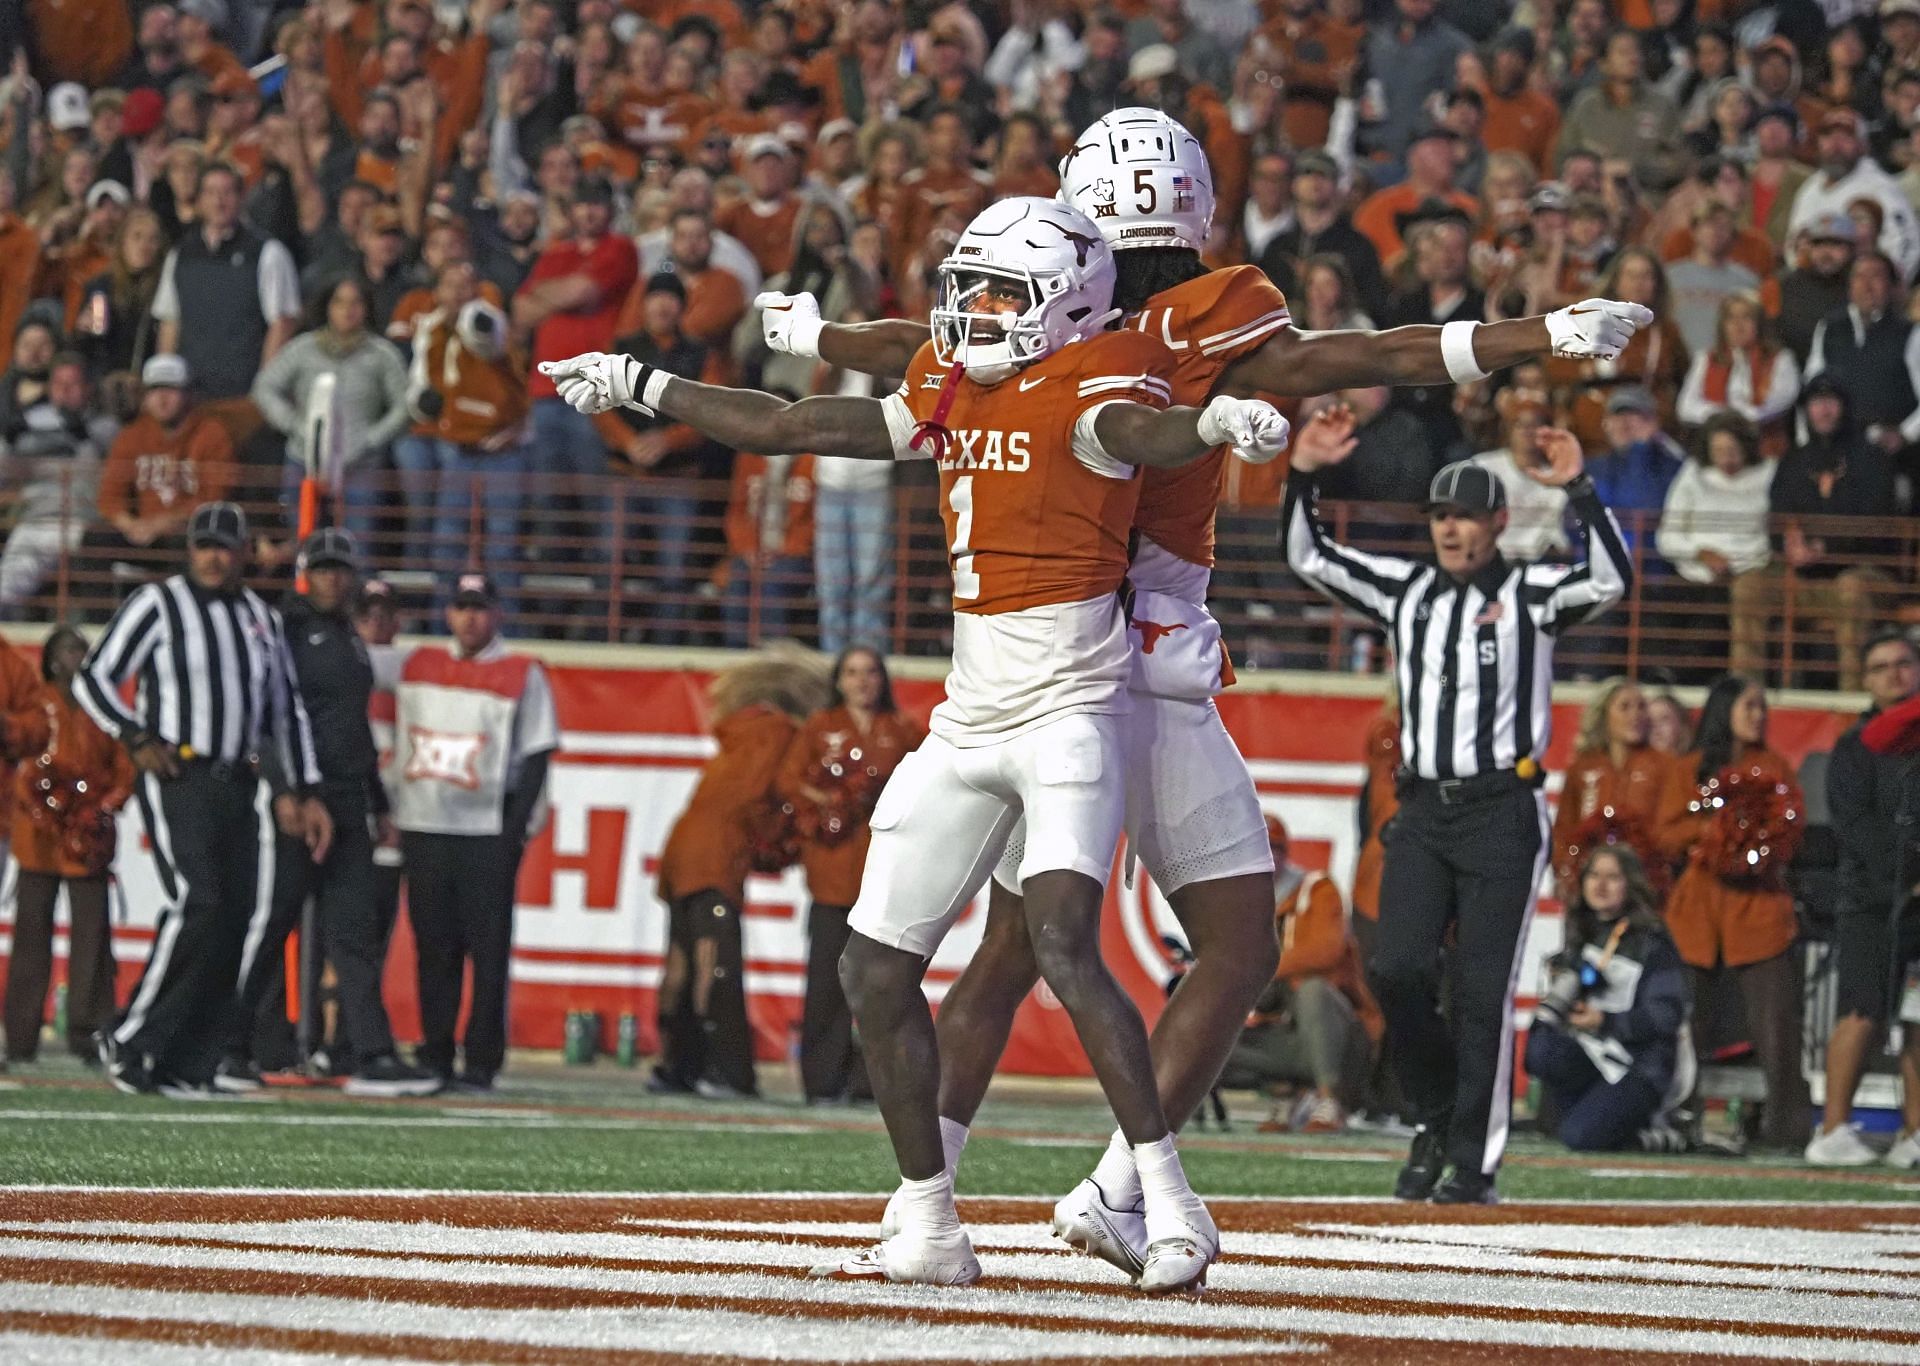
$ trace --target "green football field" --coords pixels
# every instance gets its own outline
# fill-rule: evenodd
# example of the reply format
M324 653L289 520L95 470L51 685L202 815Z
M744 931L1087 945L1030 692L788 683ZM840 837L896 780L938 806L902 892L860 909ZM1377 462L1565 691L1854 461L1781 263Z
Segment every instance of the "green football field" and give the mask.
M129 1187L256 1187L544 1192L884 1192L897 1180L877 1113L870 1108L811 1109L800 1104L778 1068L762 1069L768 1097L758 1102L720 1103L646 1095L641 1072L607 1064L578 1069L534 1057L516 1060L494 1096L400 1101L349 1100L331 1089L274 1089L255 1099L190 1102L120 1095L73 1062L47 1061L0 1076L0 1184ZM1883 1169L1816 1171L1792 1160L1571 1154L1539 1136L1521 1133L1513 1141L1500 1188L1508 1199L1819 1202L1920 1201L1920 1175ZM997 1086L978 1119L960 1171L961 1194L1057 1196L1090 1170L1112 1124L1090 1083L1009 1080ZM1230 1130L1188 1130L1180 1144L1194 1186L1205 1194L1283 1197L1380 1196L1388 1188L1405 1142L1377 1135L1315 1138L1257 1133L1266 1107L1252 1096L1238 1095Z

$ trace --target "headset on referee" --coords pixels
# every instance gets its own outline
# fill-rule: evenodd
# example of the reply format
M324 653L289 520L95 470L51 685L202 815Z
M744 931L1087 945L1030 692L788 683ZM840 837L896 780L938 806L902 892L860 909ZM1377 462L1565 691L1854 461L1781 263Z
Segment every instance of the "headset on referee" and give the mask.
M261 847L274 837L267 785L260 781L258 755L264 738L279 748L279 767L295 800L291 814L313 858L323 859L332 840L332 820L317 794L321 773L280 615L240 582L250 540L244 511L228 501L198 507L188 525L188 570L135 589L115 614L75 678L75 697L100 727L125 745L138 775L135 796L164 897L148 961L127 1010L102 1037L101 1056L113 1083L122 1090L191 1093L207 1090L218 1053L218 1032L233 993L251 926L265 917L270 897L260 878ZM121 687L138 679L132 710L121 700Z
M1496 548L1507 517L1504 486L1485 469L1467 462L1446 466L1432 480L1427 506L1436 562L1365 553L1332 542L1315 520L1314 473L1351 453L1351 414L1335 409L1307 424L1297 437L1283 515L1282 543L1289 565L1304 582L1385 628L1393 645L1401 707L1400 810L1387 835L1378 936L1368 975L1386 1019L1390 1057L1420 1127L1394 1193L1403 1199L1490 1204L1508 1130L1514 1056L1512 1001L1536 892L1549 851L1541 764L1550 736L1553 646L1559 633L1600 615L1627 592L1632 572L1618 525L1597 496L1575 437L1557 430L1540 433L1541 463L1524 470L1535 482L1564 489L1586 535L1586 562L1574 566L1510 563ZM1450 923L1457 928L1450 1030L1439 1009L1441 947Z

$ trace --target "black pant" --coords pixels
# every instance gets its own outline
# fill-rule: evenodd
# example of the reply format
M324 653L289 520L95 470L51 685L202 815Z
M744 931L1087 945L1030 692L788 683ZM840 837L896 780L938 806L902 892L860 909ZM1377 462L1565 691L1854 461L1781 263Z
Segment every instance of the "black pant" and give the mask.
M107 877L63 879L56 874L20 870L18 877L14 928L5 997L6 1056L11 1060L26 1061L36 1058L51 970L55 904L62 884L68 889L70 917L67 1012L67 1033L70 1050L85 1057L93 1054L92 1034L109 1023L114 1009L115 970L111 952Z
M1536 790L1516 779L1449 806L1432 784L1417 784L1407 793L1386 844L1376 948L1367 970L1387 1025L1387 1047L1414 1118L1424 1124L1448 1123L1447 1159L1459 1170L1490 1175L1497 1171L1509 1127L1513 1057L1512 1006L1522 946L1534 902L1545 838L1544 803ZM1442 945L1450 923L1456 927L1450 1025L1440 1012Z
M676 900L670 905L667 964L659 995L659 1031L662 1054L657 1070L664 1079L689 1089L704 1079L748 1093L756 1091L751 1030L746 1011L743 950L739 907L719 891L707 889Z
M1609 1151L1634 1146L1637 1134L1651 1123L1661 1104L1664 1088L1640 1072L1629 1070L1616 1081L1609 1083L1580 1045L1565 1032L1536 1018L1528 1037L1526 1056L1527 1073L1541 1082L1557 1109L1557 1135L1566 1146L1575 1151Z
M871 1093L851 1014L839 976L838 963L850 936L847 920L851 908L814 902L808 911L809 947L802 1023L800 1067L806 1097L827 1099L848 1095L866 1099Z
M267 824L266 789L250 771L189 762L172 780L142 774L134 793L150 842L164 901L146 966L113 1036L126 1051L151 1057L160 1073L204 1082L217 1056L251 921L267 912L259 887L259 867Z
M327 793L326 803L334 824L334 838L325 862L316 865L302 840L276 835L272 897L269 915L257 939L251 935L228 1025L226 1047L230 1055L249 1057L261 1004L278 995L273 988L284 981L284 945L311 897L315 905L313 924L316 938L307 955L317 965L323 958L334 965L340 1013L361 1061L393 1052L393 1040L381 992L386 937L379 931L368 811L361 793ZM315 981L303 983L303 1001L313 1001Z
M423 1038L418 1065L447 1077L454 1072L455 1037L467 964L471 962L472 986L467 1027L461 1043L466 1076L490 1081L504 1063L507 1040L508 986L516 879L522 851L521 841L505 836L465 836L408 832L402 835L408 887L408 913L416 941L418 988Z

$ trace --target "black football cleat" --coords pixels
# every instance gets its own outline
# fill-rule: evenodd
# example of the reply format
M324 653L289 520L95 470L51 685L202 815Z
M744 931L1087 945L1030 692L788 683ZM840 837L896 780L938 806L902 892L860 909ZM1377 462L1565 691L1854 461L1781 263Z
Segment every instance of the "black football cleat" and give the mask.
M1493 1205L1499 1203L1494 1178L1480 1173L1455 1169L1446 1176L1432 1192L1432 1203L1444 1205Z
M1445 1165L1444 1148L1448 1124L1442 1120L1419 1127L1413 1139L1408 1160L1397 1176L1394 1192L1395 1198L1407 1201L1425 1201L1431 1196L1440 1181Z

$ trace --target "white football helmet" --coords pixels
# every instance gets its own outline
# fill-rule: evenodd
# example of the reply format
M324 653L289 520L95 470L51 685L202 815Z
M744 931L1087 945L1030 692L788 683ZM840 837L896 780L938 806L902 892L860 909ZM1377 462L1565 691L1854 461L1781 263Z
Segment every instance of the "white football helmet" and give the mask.
M1060 199L1087 214L1114 250L1168 246L1204 250L1216 208L1212 172L1201 143L1189 130L1161 110L1130 106L1105 115L1082 133L1060 164Z
M937 299L930 318L936 360L945 367L959 360L969 378L990 386L1072 342L1103 332L1120 314L1111 305L1115 274L1111 249L1084 214L1055 200L1025 195L1001 200L981 212L968 226L940 267Z

